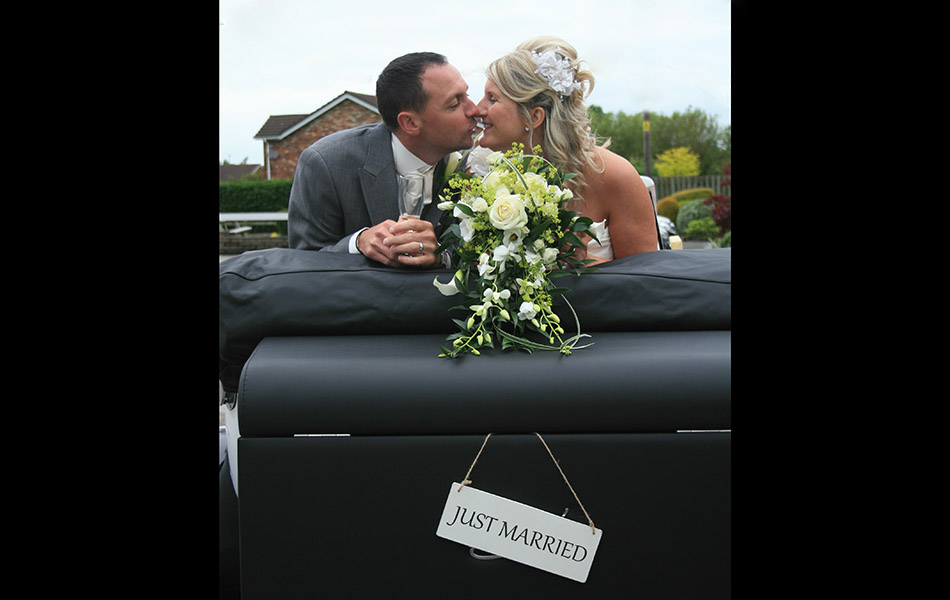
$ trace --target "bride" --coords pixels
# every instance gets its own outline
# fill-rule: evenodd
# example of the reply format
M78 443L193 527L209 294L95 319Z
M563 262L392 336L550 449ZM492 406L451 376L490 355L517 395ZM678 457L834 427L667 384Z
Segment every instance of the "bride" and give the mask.
M514 143L523 143L526 153L536 146L541 146L543 156L566 172L578 174L567 183L575 195L570 208L594 220L593 230L599 241L590 238L586 251L581 247L575 255L579 259L590 258L600 262L658 249L656 217L650 196L638 173L628 160L595 143L583 98L594 88L593 74L580 66L575 49L560 38L545 36L524 42L514 51L492 62L486 72L485 94L478 104L479 114L484 128L479 146L505 152Z

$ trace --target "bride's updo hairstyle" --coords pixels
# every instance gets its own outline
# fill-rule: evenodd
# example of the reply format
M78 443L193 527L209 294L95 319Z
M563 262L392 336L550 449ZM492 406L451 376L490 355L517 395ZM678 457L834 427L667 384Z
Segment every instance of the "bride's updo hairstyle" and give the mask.
M583 167L587 166L600 173L604 167L596 165L593 150L597 142L590 129L590 121L584 100L594 88L594 75L580 64L575 49L564 40L551 36L540 36L522 43L514 51L492 62L485 73L498 87L503 94L517 103L521 114L526 123L530 123L530 110L540 106L545 110L545 118L542 129L542 143L546 158L562 168L565 172L577 174L574 180L580 188L584 188ZM531 139L531 147L539 141Z

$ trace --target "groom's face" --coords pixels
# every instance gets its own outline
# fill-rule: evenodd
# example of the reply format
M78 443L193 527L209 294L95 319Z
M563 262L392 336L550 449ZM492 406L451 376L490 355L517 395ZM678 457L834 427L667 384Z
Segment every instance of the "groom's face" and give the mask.
M422 114L422 133L428 146L444 155L456 150L470 147L472 143L472 134L477 131L475 117L478 110L476 106L468 96L468 86L457 69L450 64L429 66L424 72L422 78L423 87L429 98L427 105Z

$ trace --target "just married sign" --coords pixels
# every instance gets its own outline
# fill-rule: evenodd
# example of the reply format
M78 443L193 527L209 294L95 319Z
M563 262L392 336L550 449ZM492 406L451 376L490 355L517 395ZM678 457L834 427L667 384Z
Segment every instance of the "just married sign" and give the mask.
M452 484L437 531L437 536L580 582L586 582L602 534L602 530L539 509L457 483Z

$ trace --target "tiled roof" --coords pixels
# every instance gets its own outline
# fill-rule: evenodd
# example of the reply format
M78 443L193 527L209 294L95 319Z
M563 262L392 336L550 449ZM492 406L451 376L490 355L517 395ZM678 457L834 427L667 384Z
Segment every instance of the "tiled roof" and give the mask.
M255 136L253 138L271 138L280 137L281 134L309 116L308 114L301 114L297 115L271 115Z
M243 176L254 172L261 168L261 165L255 164L243 164L235 165L230 164L226 165L219 165L219 181L225 181L236 180Z
M376 96L346 91L310 114L271 115L255 136L254 139L277 139L282 138L305 123L311 121L345 100L350 99L378 113Z

